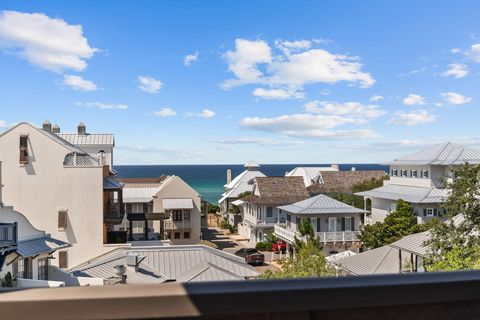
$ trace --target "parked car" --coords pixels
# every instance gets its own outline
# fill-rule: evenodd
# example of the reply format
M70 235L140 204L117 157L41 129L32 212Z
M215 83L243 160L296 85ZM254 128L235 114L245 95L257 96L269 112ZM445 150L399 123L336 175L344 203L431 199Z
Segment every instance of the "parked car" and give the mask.
M256 248L242 248L235 252L235 255L239 256L244 258L246 263L252 265L261 265L265 262L265 258L264 254L260 253Z
M286 243L281 240L278 240L277 243L273 243L272 246L272 250L273 252L278 254L281 250L282 253L285 253L286 251Z

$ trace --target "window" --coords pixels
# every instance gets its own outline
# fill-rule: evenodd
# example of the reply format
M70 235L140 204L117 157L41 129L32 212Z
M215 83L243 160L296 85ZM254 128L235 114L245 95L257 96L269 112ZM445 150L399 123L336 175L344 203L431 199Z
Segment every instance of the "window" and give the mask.
M390 212L394 212L396 209L396 203L391 203L390 208Z
M400 172L401 172L401 177L407 177L407 170L402 169Z
M392 169L391 172L392 177L393 176L397 176L398 174L398 170L396 169Z
M66 251L59 251L59 268L67 268L68 266L68 252Z
M291 226L291 216L292 215L288 214L286 216L286 226L289 227Z
M190 220L190 210L184 210L183 215L184 213L184 220Z
M272 207L268 207L266 208L267 216L268 217L272 217L273 215L273 209Z
M58 212L58 229L63 230L65 230L67 227L67 212L66 210L62 210Z
M13 276L17 278L32 279L32 259L30 258L23 258L25 259L20 259L13 263L12 270L13 272Z
M353 218L351 217L345 217L344 220L344 226L343 231L353 231Z
M174 239L181 239L181 235L180 232L174 232Z
M413 178L417 178L417 170L411 170L411 177Z
M127 203L126 206L126 211L127 213L131 213L133 212L132 209L132 203Z
M423 210L423 215L427 217L431 217L439 215L436 213L438 213L436 208L426 208L424 209Z
M182 221L182 210L173 210L173 221Z
M428 170L422 170L421 173L421 177L424 178L428 178Z
M148 213L149 211L149 204L147 203L143 203L143 207L142 210L143 208L143 213Z
M337 219L333 217L329 218L328 219L328 232L335 232L336 230L336 225Z
M48 280L48 270L49 260L48 258L38 259L38 280Z
M184 232L184 239L190 239L190 232Z
M28 164L28 136L26 135L21 135L20 137L19 148L20 154L19 163L22 164Z

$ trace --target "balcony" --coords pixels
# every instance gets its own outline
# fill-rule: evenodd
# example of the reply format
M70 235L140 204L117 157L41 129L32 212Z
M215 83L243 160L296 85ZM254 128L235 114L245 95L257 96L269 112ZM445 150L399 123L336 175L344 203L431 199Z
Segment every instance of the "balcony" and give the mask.
M339 231L335 232L315 232L315 236L318 238L321 243L353 242L359 241L358 236L361 233L358 231ZM296 232L290 229L283 225L275 224L274 231L275 235L289 242L293 242L295 235L299 239L303 238Z
M105 165L106 164L105 159L104 157L94 157L87 154L79 154L74 152L66 155L63 163L64 167L100 167Z
M234 319L238 320L269 319L283 320L292 319L307 319L311 320L330 319L344 320L361 319L476 319L480 313L480 271L467 272L425 273L416 274L306 279L242 281L205 283L172 283L153 285L122 285L34 289L26 290L11 288L1 288L0 305L2 312L2 319L44 319L47 315L49 319L200 319L205 320ZM294 297L280 301L278 297Z
M16 247L17 243L17 223L0 223L0 249L4 251L5 251L5 248L12 247Z
M174 221L171 219L164 221L164 229L167 230L171 230L186 229L191 228L191 220L188 220Z
M268 227L272 227L274 226L276 222L269 222L262 219L259 219L255 216L250 215L245 213L243 219L243 221L255 227L259 226Z

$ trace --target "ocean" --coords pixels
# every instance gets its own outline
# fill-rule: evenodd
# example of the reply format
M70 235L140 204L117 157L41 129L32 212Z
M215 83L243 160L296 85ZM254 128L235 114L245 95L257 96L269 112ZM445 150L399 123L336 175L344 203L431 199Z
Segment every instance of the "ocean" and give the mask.
M232 169L232 179L244 170L243 164L236 164L234 165L120 165L114 166L119 178L158 177L162 175L176 175L180 177L201 194L203 200L216 204L224 190L223 186L226 182L226 173L227 169ZM266 176L284 176L287 171L291 171L293 168L303 166L328 166L331 164L262 164L260 169ZM383 170L388 172L388 166L377 164L339 164L339 169L343 171L350 170L354 166L358 170Z

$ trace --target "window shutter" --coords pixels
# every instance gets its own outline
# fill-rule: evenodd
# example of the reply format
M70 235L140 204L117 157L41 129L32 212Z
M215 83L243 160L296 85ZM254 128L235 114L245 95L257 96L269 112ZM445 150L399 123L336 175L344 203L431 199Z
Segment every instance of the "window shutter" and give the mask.
M345 231L345 219L343 216L341 219L341 225L342 229L340 230Z
M425 207L423 210L423 216L427 216L427 210Z
M67 212L65 211L59 211L58 214L58 228L63 230L67 228Z
M321 220L322 219L318 218L316 220L316 231L319 232L320 232L321 228Z
M434 216L438 216L438 212L437 208L434 208L433 210L433 214Z
M355 218L353 217L352 216L350 220L351 222L351 231L355 231Z
M68 264L67 253L67 251L59 251L59 268L67 268Z

